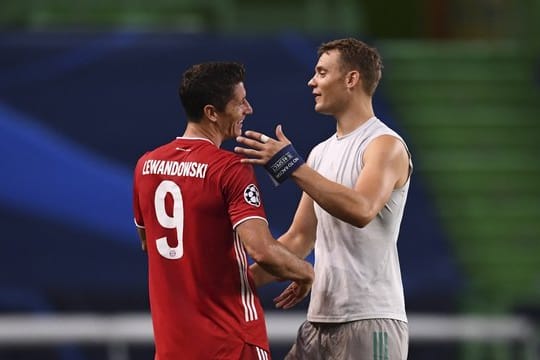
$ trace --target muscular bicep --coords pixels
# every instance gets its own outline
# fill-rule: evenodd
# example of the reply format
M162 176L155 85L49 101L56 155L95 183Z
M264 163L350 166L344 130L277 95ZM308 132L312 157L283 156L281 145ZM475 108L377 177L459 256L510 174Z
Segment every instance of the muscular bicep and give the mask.
M355 189L369 204L375 214L379 212L388 201L393 191L406 183L409 175L409 155L404 145L398 138L388 135L383 135L373 140L364 153L363 162L364 163L358 179L355 185Z

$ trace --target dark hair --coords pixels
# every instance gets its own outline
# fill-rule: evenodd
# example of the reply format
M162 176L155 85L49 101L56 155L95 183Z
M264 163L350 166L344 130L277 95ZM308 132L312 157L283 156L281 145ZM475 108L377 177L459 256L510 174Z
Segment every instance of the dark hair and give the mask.
M209 62L194 65L184 72L179 87L179 96L189 121L199 122L203 116L203 110L206 105L214 105L218 111L224 111L227 103L232 99L234 88L237 84L244 81L245 73L245 69L243 65L235 62Z
M333 50L338 50L340 54L341 65L344 71L358 70L362 79L364 90L372 97L381 78L383 66L381 57L377 50L361 41L353 38L345 38L326 42L319 46L318 53L319 58L324 53Z

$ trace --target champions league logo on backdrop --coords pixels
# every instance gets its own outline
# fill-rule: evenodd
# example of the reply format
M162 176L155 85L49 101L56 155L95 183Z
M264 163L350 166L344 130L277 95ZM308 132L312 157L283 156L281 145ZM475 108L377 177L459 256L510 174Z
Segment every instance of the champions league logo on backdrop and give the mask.
M253 184L249 184L244 191L244 198L247 203L253 206L259 207L260 205L260 197L258 188Z

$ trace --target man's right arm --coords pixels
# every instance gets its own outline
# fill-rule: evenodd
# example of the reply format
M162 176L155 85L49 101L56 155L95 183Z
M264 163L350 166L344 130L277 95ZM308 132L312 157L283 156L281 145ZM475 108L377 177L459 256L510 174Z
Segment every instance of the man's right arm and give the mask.
M313 250L316 234L316 228L317 222L313 206L313 200L307 194L303 193L293 220L291 225L287 232L282 235L278 240L282 244L290 251L302 259L306 257ZM250 267L253 277L258 287L271 282L279 280L279 277L274 276L266 271L263 267L256 263Z
M312 282L313 278L313 270L310 264L292 253L284 246L279 242L275 240L269 230L267 223L260 219L255 218L246 221L237 226L236 230L248 253L254 261L266 271L276 277L282 279L305 282Z
M141 243L141 249L145 252L147 252L146 235L145 229L140 227L136 227Z
M281 126L277 126L276 133L278 140L272 139L263 142L259 140L263 134L253 131L246 131L245 136L236 137L238 142L250 148L235 147L235 151L246 156L241 161L245 163L264 165L273 179L283 181L289 177L320 206L331 215L356 227L365 227L381 211L395 189L404 185L408 179L411 171L410 162L410 155L403 142L393 135L382 135L372 140L365 150L363 158L363 168L353 188L328 179L304 163L282 131Z
M267 223L263 220L254 218L245 221L237 226L236 230L249 255L265 272L276 278L292 280L295 283L294 300L289 303L287 307L291 307L306 297L311 287L314 277L314 271L311 264L295 255L279 242L275 240L269 230ZM256 286L260 285L254 277Z

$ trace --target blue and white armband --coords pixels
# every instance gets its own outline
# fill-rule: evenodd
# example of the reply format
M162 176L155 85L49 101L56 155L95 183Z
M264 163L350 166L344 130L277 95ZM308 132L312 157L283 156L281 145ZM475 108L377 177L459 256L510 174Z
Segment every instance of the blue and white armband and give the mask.
M283 148L270 159L264 166L266 170L269 174L273 182L276 186L280 184L290 177L293 171L294 171L303 164L305 163L304 159L300 156L294 148L291 143Z

